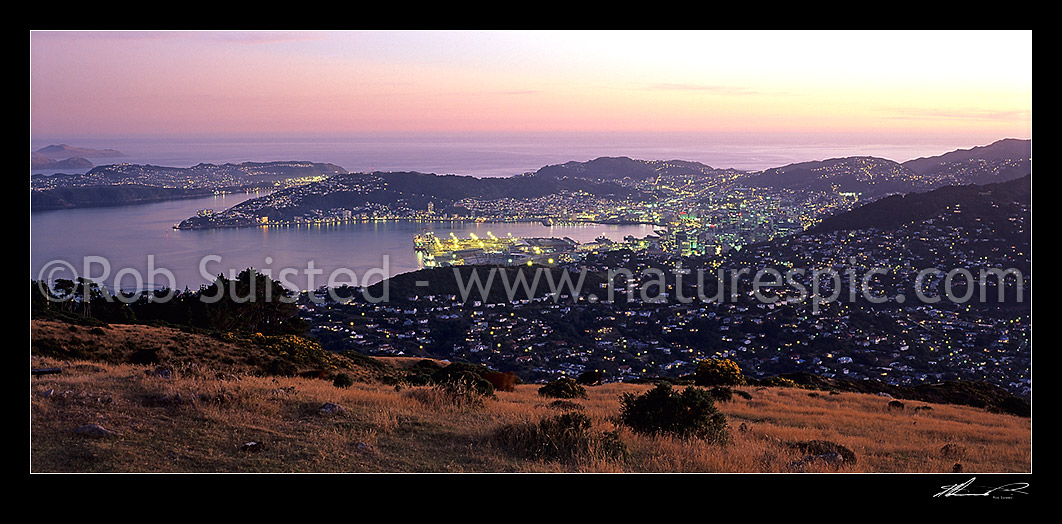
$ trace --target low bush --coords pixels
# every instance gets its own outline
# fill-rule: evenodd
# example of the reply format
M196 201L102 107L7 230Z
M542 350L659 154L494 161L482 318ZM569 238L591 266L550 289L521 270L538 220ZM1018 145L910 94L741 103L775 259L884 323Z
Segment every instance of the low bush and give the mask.
M745 380L739 366L733 361L729 359L721 359L713 358L699 361L697 367L694 373L694 384L700 386L722 386L739 385L744 384Z
M711 393L701 388L691 386L676 394L669 383L658 383L656 387L639 396L629 393L622 395L620 421L637 433L648 434L667 434L685 438L699 438L715 443L723 444L729 440L726 417L716 406Z
M539 388L538 394L545 397L565 399L579 398L583 398L587 397L586 389L572 378L564 377L550 382Z
M710 389L709 392L713 398L717 401L722 402L730 402L733 398L734 392L731 388L727 387L722 387L718 386Z
M799 386L794 380L784 377L775 376L763 379L759 381L759 386L770 387L777 387L798 388Z
M348 388L354 384L354 380L349 374L340 372L333 379L333 385L340 388Z

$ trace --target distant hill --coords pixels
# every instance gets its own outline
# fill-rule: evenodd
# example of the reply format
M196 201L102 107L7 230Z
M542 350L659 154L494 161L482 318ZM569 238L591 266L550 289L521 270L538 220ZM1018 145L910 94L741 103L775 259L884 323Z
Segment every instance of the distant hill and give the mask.
M95 186L66 187L44 190L31 190L31 210L36 211L85 207L102 207L157 202L185 198L203 197L213 193L207 189L166 188L161 187L138 185L99 185Z
M131 183L145 183L167 187L185 187L191 179L201 185L208 184L214 187L228 186L235 187L250 183L283 180L292 178L326 176L347 173L345 169L335 164L304 161L275 161L271 162L251 162L216 164L203 163L187 168L134 164L103 165L92 169L84 176L112 182Z
M891 160L867 156L856 156L798 163L776 168L772 168L751 176L745 182L748 186L781 189L857 192L872 195L880 195L895 192L902 192L911 188L911 180L915 179L915 174L901 164Z
M1026 160L1032 158L1032 147L1031 140L1009 139L1003 139L989 145L957 150L939 156L918 158L904 162L903 166L918 174L924 174L940 168L944 164L974 160L990 161L1011 160Z
M72 169L92 168L93 164L88 158L113 158L126 156L122 153L114 149L95 149L76 147L64 144L45 146L31 153L31 170Z
M639 160L626 157L601 157L583 162L573 161L562 164L544 166L534 173L535 178L578 178L590 180L611 181L626 179L642 180L664 175L689 174L706 174L717 170L703 163L681 160Z
M641 179L654 177L657 173L651 162L623 157L603 157L585 162L572 161L563 164L544 166L534 173L536 177L549 178L557 178L572 177L590 179L620 179L624 178Z
M86 158L106 158L121 157L126 155L115 149L94 149L70 146L66 144L44 146L36 151L36 153L52 158L67 158L76 156Z
M779 189L830 190L861 193L866 197L874 198L890 194L933 189L950 185L989 184L1013 179L1031 174L1031 140L1005 139L986 146L954 151L937 156L916 159L901 163L886 159L867 156L856 156L798 163L766 170L752 175L745 180L746 185Z
M277 182L299 179L309 179L347 173L336 164L301 161L276 161L272 162L248 162L236 164L199 164L189 168L167 167L137 164L112 164L95 167L83 174L65 175L31 175L31 209L36 210L133 204L209 195L216 190L234 190L271 186Z
M465 175L442 175L413 172L376 172L372 173L344 173L331 176L325 180L277 191L267 196L246 201L220 214L209 218L192 217L182 222L181 228L191 228L248 225L247 217L265 216L272 220L284 220L313 213L317 210L360 207L370 205L402 205L415 209L422 209L432 202L438 209L445 210L461 199L468 198L480 199L533 198L556 194L564 191L637 198L642 195L639 191L610 182L571 178L544 178L523 176L478 178Z
M71 169L83 169L93 167L93 163L85 158L81 157L72 157L59 160L54 159L42 154L35 152L31 154L31 170Z
M997 184L978 185L948 186L925 192L890 196L855 208L849 211L827 218L807 232L811 234L843 230L854 230L870 228L889 229L909 223L928 219L943 213L948 206L960 205L982 216L1005 214L1008 204L1015 202L1026 204L1031 203L1031 175Z

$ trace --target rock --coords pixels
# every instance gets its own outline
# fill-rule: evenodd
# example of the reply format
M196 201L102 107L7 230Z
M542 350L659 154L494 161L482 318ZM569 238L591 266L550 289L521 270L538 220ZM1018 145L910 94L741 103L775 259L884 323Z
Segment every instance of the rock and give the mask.
M817 455L808 455L797 461L792 462L790 465L791 469L802 471L809 466L817 463L822 464L827 466L838 467L845 463L844 457L839 453L833 451Z
M856 456L854 452L842 445L830 441L820 440L810 440L812 441L792 442L787 445L792 448L807 454L805 458L812 457L822 457L822 459L834 460L835 458L839 458L839 463L852 465L856 463Z
M372 452L373 448L371 445L364 442L358 442L355 446L356 451L361 452Z
M245 443L241 446L240 450L247 452L258 452L264 449L263 445L258 442L253 441Z
M111 430L109 430L97 424L89 424L78 427L75 431L78 434L89 437L98 438L103 438L117 435L117 433Z
M339 405L329 402L327 402L321 406L318 411L321 414L328 415L340 413L345 411L345 408Z
M169 407L180 406L186 404L196 404L197 398L193 396L182 396L179 392L172 395L159 394L146 397L143 401L143 405L149 407Z
M836 465L843 463L844 459L840 453L831 451L823 454L817 455L810 457L811 462L823 462L827 464Z
M51 388L41 393L42 398L48 398L52 396L54 392L54 388Z

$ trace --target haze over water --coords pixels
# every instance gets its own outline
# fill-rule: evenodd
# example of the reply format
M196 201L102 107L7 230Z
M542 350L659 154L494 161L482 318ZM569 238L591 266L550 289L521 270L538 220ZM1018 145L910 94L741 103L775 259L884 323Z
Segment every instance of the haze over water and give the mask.
M700 162L712 167L760 170L800 162L847 156L876 156L900 162L920 157L937 155L956 149L985 145L1004 136L987 137L981 142L953 137L930 141L921 140L865 141L857 136L794 136L776 137L759 135L687 133L411 133L407 134L308 136L249 138L85 138L73 137L33 138L32 149L60 143L94 149L116 149L127 156L108 159L92 159L94 164L117 163L151 164L172 167L188 167L201 163L296 160L334 163L351 172L386 171L417 171L427 173L485 176L510 176L534 171L544 166L572 161L585 161L604 156L623 156L643 160L684 160Z

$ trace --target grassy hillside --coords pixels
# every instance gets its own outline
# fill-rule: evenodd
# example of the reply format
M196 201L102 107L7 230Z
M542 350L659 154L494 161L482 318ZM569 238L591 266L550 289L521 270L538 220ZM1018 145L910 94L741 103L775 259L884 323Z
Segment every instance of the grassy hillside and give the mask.
M538 395L539 385L525 384L473 403L431 386L395 386L388 380L421 359L370 359L337 363L360 380L348 387L338 387L330 380L265 375L247 367L246 355L267 348L164 328L112 325L95 329L54 322L32 324L32 335L38 350L31 358L31 368L62 368L62 373L30 378L31 472L800 472L952 472L958 463L964 472L1031 472L1031 420L969 407L908 402L904 410L889 409L887 397L857 393L830 394L794 388L738 387L747 395L716 403L727 419L729 442L723 445L662 435L640 435L618 421L623 395L645 393L651 385L613 384L586 387L587 397L559 400ZM564 433L560 454L537 453L553 443L541 428L566 413L582 414L590 424ZM135 344L155 347L170 365L129 363L127 358L100 358L108 353L136 351ZM813 442L830 442L847 460L840 461L811 459L829 455ZM57 350L79 344L78 357Z

